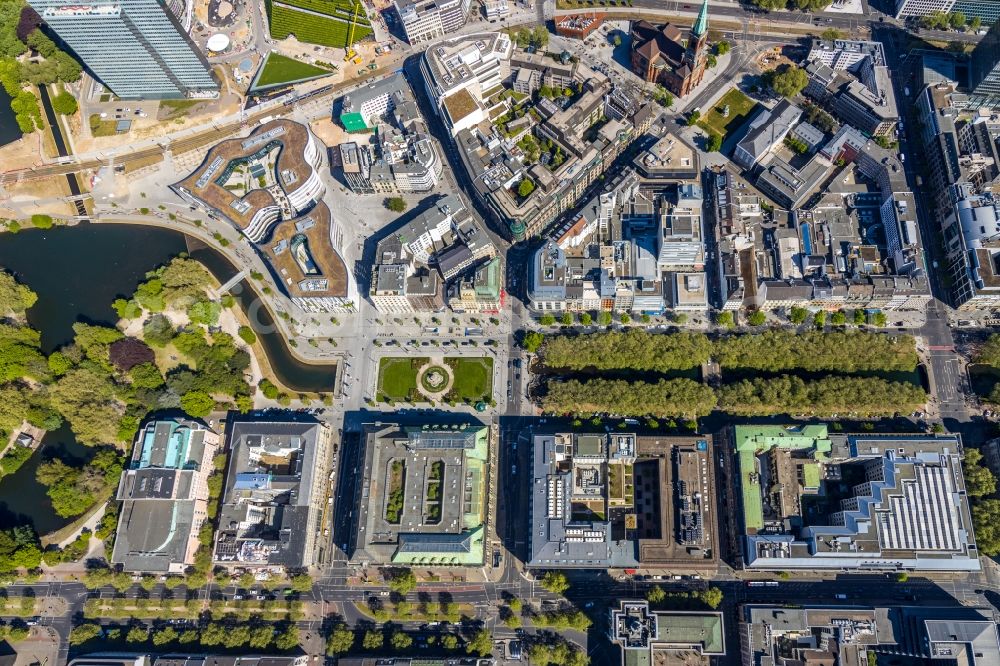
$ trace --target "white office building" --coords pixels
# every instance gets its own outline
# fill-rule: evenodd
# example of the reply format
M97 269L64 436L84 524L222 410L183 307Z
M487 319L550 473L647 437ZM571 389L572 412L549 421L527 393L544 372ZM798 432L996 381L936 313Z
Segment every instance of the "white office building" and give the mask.
M903 18L913 16L921 16L938 12L949 13L955 4L955 0L896 0L896 18Z
M395 6L402 23L408 42L412 45L440 39L465 25L471 5L471 0L395 0Z
M30 0L29 4L62 41L68 45L90 73L117 96L126 99L161 99L217 96L219 88L208 63L165 3L154 0L91 0L84 4L73 4L58 0Z
M503 81L510 76L510 61L513 45L509 36L504 33L494 32L468 35L440 42L427 49L422 56L420 65L428 95L453 138L463 130L473 127L488 119L489 108L487 102L489 95L501 89Z

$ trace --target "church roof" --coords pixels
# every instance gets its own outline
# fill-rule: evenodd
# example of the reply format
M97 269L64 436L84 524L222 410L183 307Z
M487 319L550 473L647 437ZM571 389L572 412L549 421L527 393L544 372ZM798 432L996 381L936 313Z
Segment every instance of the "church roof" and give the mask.
M661 59L666 63L674 67L679 66L683 59L685 48L681 31L675 26L668 23L661 28L656 27L647 21L641 20L634 23L632 27L633 48L650 62Z
M708 0L703 0L703 3L696 21L691 31L697 36L700 37L706 34L708 30Z

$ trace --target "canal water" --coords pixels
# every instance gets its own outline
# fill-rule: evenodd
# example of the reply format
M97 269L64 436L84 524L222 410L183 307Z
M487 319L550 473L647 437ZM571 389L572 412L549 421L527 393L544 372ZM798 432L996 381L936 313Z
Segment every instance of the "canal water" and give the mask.
M76 321L112 325L118 318L110 304L117 298L131 295L146 273L180 253L186 252L206 265L219 281L225 282L237 272L225 257L196 240L174 231L147 226L81 224L73 227L59 227L49 230L27 230L14 234L4 234L0 242L0 267L13 273L38 294L38 300L28 313L29 323L40 332L43 350L46 354L73 340L72 326ZM87 449L76 443L67 428L45 435L42 456L35 456L14 474L0 479L0 526L21 522L29 515L40 535L69 523L53 513L42 488L33 478L41 457L62 456L79 457L87 453ZM250 312L274 375L293 391L328 391L333 389L334 370L332 366L305 364L293 357L265 308L261 306L250 285L245 280L234 292L245 312Z
M65 157L69 155L62 133L61 129L52 106L47 86L40 84L37 88L39 92L42 105L59 157ZM72 196L76 197L81 194L76 174L70 173L65 176ZM77 214L82 218L86 217L87 212L82 201L78 200L74 204L77 210Z
M3 87L4 86L0 86L0 147L18 140L23 136L17 124L14 113L10 106L11 98Z

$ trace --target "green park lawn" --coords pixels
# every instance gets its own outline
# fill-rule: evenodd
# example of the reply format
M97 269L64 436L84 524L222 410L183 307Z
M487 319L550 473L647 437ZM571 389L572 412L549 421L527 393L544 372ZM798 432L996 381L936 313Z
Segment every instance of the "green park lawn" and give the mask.
M492 398L493 359L481 357L472 358L446 357L443 362L451 369L454 379L454 384L443 400L450 402L473 404L480 401L490 402ZM385 357L380 360L377 393L378 399L399 402L423 401L423 397L417 390L417 372L429 359L425 357Z
M267 58L262 71L255 84L255 88L261 88L304 80L329 74L328 70L275 53L270 53Z
M413 401L417 396L416 384L417 370L429 360L424 357L411 358L407 357L389 357L380 359L377 395L385 397L392 401Z
M756 102L734 87L724 95L709 109L703 110L699 125L709 131L721 135L724 141L728 135L740 129L752 113L757 104ZM723 117L723 111L727 104L729 108L729 117Z
M455 379L452 389L446 397L450 401L475 403L480 401L489 402L492 396L493 359L482 357L480 358L449 358L445 359L446 364L452 369Z
M293 34L301 42L341 48L361 40L373 32L369 26L362 24L360 17L352 32L350 28L352 20L338 15L326 18L269 2L267 3L271 34L276 39L284 39Z

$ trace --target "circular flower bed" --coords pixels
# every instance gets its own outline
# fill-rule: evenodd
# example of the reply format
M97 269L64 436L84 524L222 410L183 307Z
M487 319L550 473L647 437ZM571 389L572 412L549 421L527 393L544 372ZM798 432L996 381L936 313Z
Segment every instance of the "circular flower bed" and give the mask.
M428 393L435 394L444 391L449 382L451 373L448 368L440 365L431 365L423 370L420 376L419 380L421 388Z

